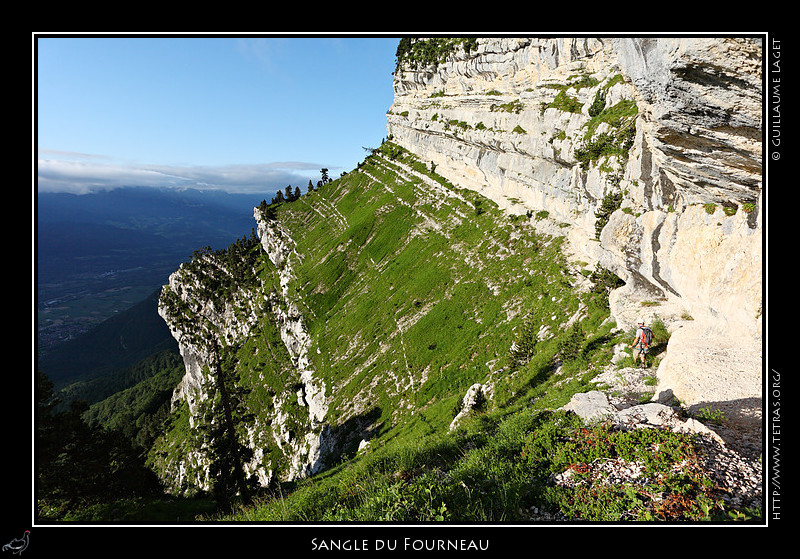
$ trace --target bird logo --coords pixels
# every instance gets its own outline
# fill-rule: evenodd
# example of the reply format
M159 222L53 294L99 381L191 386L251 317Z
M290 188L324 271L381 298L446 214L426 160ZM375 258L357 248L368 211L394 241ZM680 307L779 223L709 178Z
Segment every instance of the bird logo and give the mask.
M22 538L16 538L11 541L3 546L3 551L10 551L14 554L20 555L27 547L29 543L29 539L30 531L26 530Z

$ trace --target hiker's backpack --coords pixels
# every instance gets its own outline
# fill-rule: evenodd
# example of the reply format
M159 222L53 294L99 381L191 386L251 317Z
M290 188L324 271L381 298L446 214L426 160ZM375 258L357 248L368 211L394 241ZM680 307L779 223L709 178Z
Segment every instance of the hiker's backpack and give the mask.
M649 327L643 326L642 329L642 343L646 346L650 346L653 337L653 333Z

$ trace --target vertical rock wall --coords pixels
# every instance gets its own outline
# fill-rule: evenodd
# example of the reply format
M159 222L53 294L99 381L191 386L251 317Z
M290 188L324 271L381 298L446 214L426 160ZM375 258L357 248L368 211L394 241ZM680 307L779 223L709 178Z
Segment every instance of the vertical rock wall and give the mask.
M288 298L288 285L293 279L292 263L294 252L294 243L286 231L277 223L262 219L257 208L254 213L262 246L278 272L280 280L280 292L275 294L277 299L272 306L274 314L273 320L280 332L281 338L289 353L302 385L298 398L299 403L308 409L308 432L300 439L289 441L292 448L292 460L290 478L294 479L318 472L323 468L325 455L329 444L328 429L324 422L328 409L325 385L316 378L308 357L308 352L311 341L306 329L303 316L296 304ZM277 440L286 440L288 437L276 437Z
M590 267L597 263L619 275L627 284L611 296L612 313L623 330L632 327L637 316L663 320L672 333L667 355L659 369L658 398L676 397L689 406L712 405L752 417L760 406L762 269L761 184L762 45L759 39L732 38L514 38L480 39L470 53L460 49L435 66L413 68L408 63L397 70L394 83L395 99L386 119L389 138L418 156L454 184L479 191L512 213L527 214L548 232L565 235L572 258ZM603 133L616 133L614 119L595 119L590 107L600 94L609 108L636 103L635 134L626 152L585 161L577 156ZM598 236L596 222L603 200L616 193L622 200Z
M248 426L246 443L254 450L254 458L246 467L248 476L254 473L265 487L272 479L274 472L267 471L263 455L275 444L288 462L288 471L282 472L282 479L298 479L322 469L327 439L325 386L316 380L307 356L309 337L305 329L302 314L287 297L287 285L291 281L293 248L292 240L277 225L263 221L257 207L254 211L261 245L277 270L279 285L275 291L265 286L253 269L253 276L225 296L204 286L210 276L231 274L211 253L199 257L200 266L184 265L169 277L169 284L162 289L159 311L179 345L186 372L173 395L173 404L183 400L188 403L190 427L195 428L198 404L206 398L204 370L213 360L208 340L213 337L221 347L243 343L258 328L260 321L269 320L274 324L287 351L293 373L285 382L290 387L296 379L300 387L296 393L276 394L273 399L274 411L254 410L256 423ZM185 456L180 457L166 474L170 478L186 481L203 489L209 488L203 454L196 448L187 448ZM304 432L293 432L288 426L287 398L295 399L308 413ZM267 307L273 312L270 317L263 316Z

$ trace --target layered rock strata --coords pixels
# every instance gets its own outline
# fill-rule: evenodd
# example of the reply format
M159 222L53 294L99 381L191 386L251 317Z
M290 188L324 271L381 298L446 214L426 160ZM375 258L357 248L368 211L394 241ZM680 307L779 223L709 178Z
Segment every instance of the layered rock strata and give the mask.
M395 98L386 118L389 138L416 155L453 183L479 191L512 213L526 214L548 233L565 235L573 262L587 269L599 264L626 281L611 297L612 313L620 328L630 329L638 318L663 321L672 334L667 355L659 367L656 397L664 401L676 398L690 407L715 406L747 421L757 420L760 411L762 268L761 165L762 49L760 39L734 38L482 38L470 49L457 49L439 64L418 67L401 61L394 80ZM616 138L626 141L611 150L593 152L603 141Z
M257 269L252 271L253 282L239 284L233 292L221 297L204 287L212 277L231 274L212 252L195 258L194 266L184 265L170 276L168 285L164 286L158 310L177 342L184 362L185 375L173 393L173 407L184 401L188 404L190 428L196 427L199 403L208 397L205 391L206 371L214 362L213 347L233 346L245 341L265 318L274 324L288 353L298 391L290 396L309 413L304 432L295 434L288 426L287 403L281 394L273 398L274 409L269 417L257 416L253 425L248 426L245 443L253 450L253 459L245 466L247 475L255 475L264 487L270 483L275 473L266 470L263 461L265 449L274 443L289 462L288 471L282 474L282 479L293 480L315 473L321 469L328 444L327 439L328 428L324 421L327 411L325 387L316 380L307 355L310 339L306 331L302 314L287 296L287 286L292 278L293 241L277 223L262 220L257 207L254 212L261 246L276 269L278 276L278 290L268 289L258 277ZM205 475L206 463L200 448L188 449L170 474L177 478L177 487L186 479L189 484L208 490L210 484ZM267 309L271 310L271 316L263 316Z
M279 223L262 219L257 208L254 213L262 246L279 275L279 292L271 295L275 299L272 304L274 324L278 327L281 338L290 355L301 384L297 394L298 402L308 409L309 430L302 438L291 439L285 434L276 434L275 439L291 446L291 468L288 478L295 479L321 471L324 464L323 460L329 444L329 429L324 423L328 408L324 385L316 379L308 357L308 352L311 340L306 329L302 313L297 306L288 296L288 286L293 278L292 260L294 255L293 240Z

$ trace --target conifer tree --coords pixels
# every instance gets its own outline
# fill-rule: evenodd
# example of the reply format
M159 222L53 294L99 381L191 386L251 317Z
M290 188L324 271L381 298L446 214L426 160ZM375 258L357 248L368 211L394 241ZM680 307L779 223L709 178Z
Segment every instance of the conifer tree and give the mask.
M252 457L252 450L240 441L247 440L247 426L253 419L253 415L247 413L246 397L249 392L240 386L236 365L232 360L236 349L222 342L215 316L192 311L192 319L183 323L194 345L202 349L207 367L203 372L203 397L198 403L197 417L199 425L196 442L199 450L205 454L209 465L208 474L212 481L212 491L221 509L229 509L237 497L246 502L250 501L256 484L246 478L245 467ZM261 255L260 242L253 227L249 235L238 238L225 249L200 253L183 268L194 279L192 297L197 301L205 301L210 309L224 309L232 293L257 284L259 280L255 270ZM176 295L167 297L164 291L161 299L175 301L171 306L179 316L183 306ZM268 207L267 212L275 209Z
M109 502L117 498L154 492L160 489L154 474L145 467L142 458L127 438L117 431L104 429L87 423L82 418L88 407L86 401L73 401L65 411L58 411L59 400L54 396L53 383L42 373L37 374L37 417L35 451L37 501L41 504L66 503L66 510L94 503Z
M210 341L212 362L209 366L209 373L205 386L207 397L201 406L203 417L202 430L204 437L204 448L209 461L209 475L213 479L212 492L220 509L229 510L237 495L245 505L251 501L256 484L252 476L248 479L245 472L245 466L252 458L252 450L240 441L240 435L245 431L244 427L253 420L253 415L247 413L244 400L249 392L238 385L234 367L223 359L222 351L215 337Z

